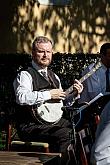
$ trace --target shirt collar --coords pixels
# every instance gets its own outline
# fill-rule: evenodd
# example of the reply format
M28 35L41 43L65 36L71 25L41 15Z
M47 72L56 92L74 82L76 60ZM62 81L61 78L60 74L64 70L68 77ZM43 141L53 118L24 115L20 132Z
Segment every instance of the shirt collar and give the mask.
M47 73L47 67L43 69L44 68L42 68L38 65L32 60L32 66L40 73L43 71Z

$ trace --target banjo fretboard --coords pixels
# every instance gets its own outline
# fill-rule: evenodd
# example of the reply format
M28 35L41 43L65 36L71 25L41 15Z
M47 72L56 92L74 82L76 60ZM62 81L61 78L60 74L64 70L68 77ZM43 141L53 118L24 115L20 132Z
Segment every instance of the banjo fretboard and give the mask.
M98 61L92 69L80 79L79 80L81 83L87 79L89 77L97 70L102 66L100 61ZM72 92L73 92L73 85L71 86L64 92L66 92L66 96L67 95Z

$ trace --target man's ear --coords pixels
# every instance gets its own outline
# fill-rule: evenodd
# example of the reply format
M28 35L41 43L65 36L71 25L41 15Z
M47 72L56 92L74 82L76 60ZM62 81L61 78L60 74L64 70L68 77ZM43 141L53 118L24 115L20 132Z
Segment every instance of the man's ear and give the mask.
M36 51L32 50L32 59L36 58L35 57L35 52Z
M32 57L34 54L34 50L32 50Z

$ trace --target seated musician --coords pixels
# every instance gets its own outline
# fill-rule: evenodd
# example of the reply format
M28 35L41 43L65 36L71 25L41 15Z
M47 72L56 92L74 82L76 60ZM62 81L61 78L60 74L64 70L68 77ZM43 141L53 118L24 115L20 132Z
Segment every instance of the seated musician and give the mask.
M20 105L16 112L16 119L17 127L19 135L20 138L25 141L37 141L48 142L50 145L50 151L53 152L60 152L63 154L61 155L66 155L67 148L70 143L69 134L71 130L71 126L70 122L62 117L62 111L61 109L63 100L68 100L67 97L69 98L69 94L67 95L68 94L62 90L61 85L59 77L54 73L50 70L49 71L48 66L51 62L52 58L52 49L53 45L51 40L46 37L42 36L38 36L34 41L32 47L32 64L25 70L23 70L19 73L18 74L13 83L16 97L16 101L18 105ZM77 100L78 94L79 96L83 89L83 85L77 80L76 79L73 85L73 91L77 90L77 96L72 96L70 97L75 97ZM63 159L62 160L62 165L67 164L63 161L68 161ZM44 74L45 71L45 76Z
M81 92L80 102L88 102L100 93L104 94L104 95L109 92L110 92L109 84L110 78L110 43L105 43L101 46L100 50L101 62L102 66L95 72L83 83L84 87L84 89L82 93ZM94 165L94 160L96 165L110 165L110 130L109 122L110 124L110 102L108 102L107 105L103 105L105 106L101 113L100 122L98 125L96 132L95 143L92 149L91 160L93 163ZM91 70L94 65L95 64L91 64L84 72L84 74L85 74Z

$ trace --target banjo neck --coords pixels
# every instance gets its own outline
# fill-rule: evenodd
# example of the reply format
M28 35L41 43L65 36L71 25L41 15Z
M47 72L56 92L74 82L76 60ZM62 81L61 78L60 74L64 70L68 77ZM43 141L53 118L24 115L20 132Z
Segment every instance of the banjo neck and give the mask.
M80 84L81 83L87 79L89 77L97 70L102 66L101 62L99 60L92 69L81 78L79 80ZM67 95L73 92L73 85L71 86L65 91L66 95Z

